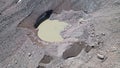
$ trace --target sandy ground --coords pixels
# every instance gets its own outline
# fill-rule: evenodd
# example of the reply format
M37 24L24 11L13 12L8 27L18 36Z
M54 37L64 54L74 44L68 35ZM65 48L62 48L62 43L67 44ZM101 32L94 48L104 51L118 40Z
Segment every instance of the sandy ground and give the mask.
M120 15L120 1L118 0L66 0L63 4L62 2L64 1L60 0L55 0L51 1L47 0L22 0L18 4L18 0L0 0L0 53L0 68L120 68ZM62 21L64 21L71 25L72 26L68 26L65 30L61 32L61 35L64 39L64 41L57 43L52 43L46 42L40 39L36 34L37 34L37 30L33 28L33 26L38 16L46 10L51 9L56 7L55 13L54 12L50 18L50 19ZM57 8L59 4L60 4L62 5ZM61 10L66 9L65 12Z

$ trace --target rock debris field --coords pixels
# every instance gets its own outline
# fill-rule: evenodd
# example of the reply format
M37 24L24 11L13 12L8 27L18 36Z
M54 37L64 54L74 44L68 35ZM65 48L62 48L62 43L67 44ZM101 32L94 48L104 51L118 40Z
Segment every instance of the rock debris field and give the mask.
M120 68L120 0L0 0L0 68ZM45 41L39 38L37 34L39 30L34 28L34 25L37 19L40 15L46 11L51 9L54 11L50 17L49 20L57 20L61 22L64 22L69 25L64 28L65 29L60 32L60 35L63 39L63 41L57 42L51 42ZM51 27L53 26L49 26L48 29Z

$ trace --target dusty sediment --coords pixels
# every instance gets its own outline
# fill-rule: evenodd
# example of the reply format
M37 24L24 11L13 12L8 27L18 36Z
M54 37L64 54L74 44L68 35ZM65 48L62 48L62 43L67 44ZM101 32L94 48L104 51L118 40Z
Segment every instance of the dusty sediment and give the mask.
M120 37L120 9L120 1L118 0L65 0L67 1L59 0L51 0L53 1L47 0L22 0L18 2L20 0L0 0L0 68L43 68L95 68L120 68ZM64 39L64 41L57 43L52 43L41 40L37 35L37 31L33 26L38 16L44 12L45 11L50 9L54 9L55 11L56 12L51 15L50 19L53 20L65 21L67 23L71 25L72 26L68 26L65 30L60 33L61 35Z

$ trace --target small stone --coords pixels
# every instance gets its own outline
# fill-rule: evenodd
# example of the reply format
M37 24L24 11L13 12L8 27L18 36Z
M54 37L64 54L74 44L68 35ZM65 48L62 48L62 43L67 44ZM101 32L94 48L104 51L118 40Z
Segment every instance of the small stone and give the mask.
M95 37L94 31L90 36L91 37Z
M30 53L28 53L29 58L32 54Z
M7 66L10 67L12 65L8 64Z
M100 54L97 54L97 57L102 60L104 59L104 55Z
M88 11L86 10L83 11L87 14L88 14Z
M33 42L33 45L36 45L36 42Z
M88 46L90 45L86 46L85 51L88 53L92 48L92 46Z
M17 4L18 3L22 2L20 1L22 0L18 0Z
M27 33L27 35L31 35L31 33Z
M112 47L111 52L116 52L117 50L117 48L116 47Z
M82 22L78 22L81 24L82 24Z
M104 42L102 41L98 41L98 45L103 45Z
M97 56L101 61L102 59L102 62L106 60L108 58L106 56L101 54L97 54Z
M102 36L105 36L105 33L101 33Z
M17 64L17 60L13 61L16 63L14 64Z

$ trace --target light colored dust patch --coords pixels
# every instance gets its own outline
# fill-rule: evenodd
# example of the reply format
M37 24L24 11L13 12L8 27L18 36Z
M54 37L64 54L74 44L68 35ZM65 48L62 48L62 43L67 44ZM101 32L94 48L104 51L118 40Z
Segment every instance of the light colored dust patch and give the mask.
M49 19L45 21L39 25L38 30L39 28L38 33L38 37L43 40L45 41L52 42L59 42L63 40L63 39L60 34L60 32L64 30L64 29L68 24L64 22L61 22L57 20L49 20Z

